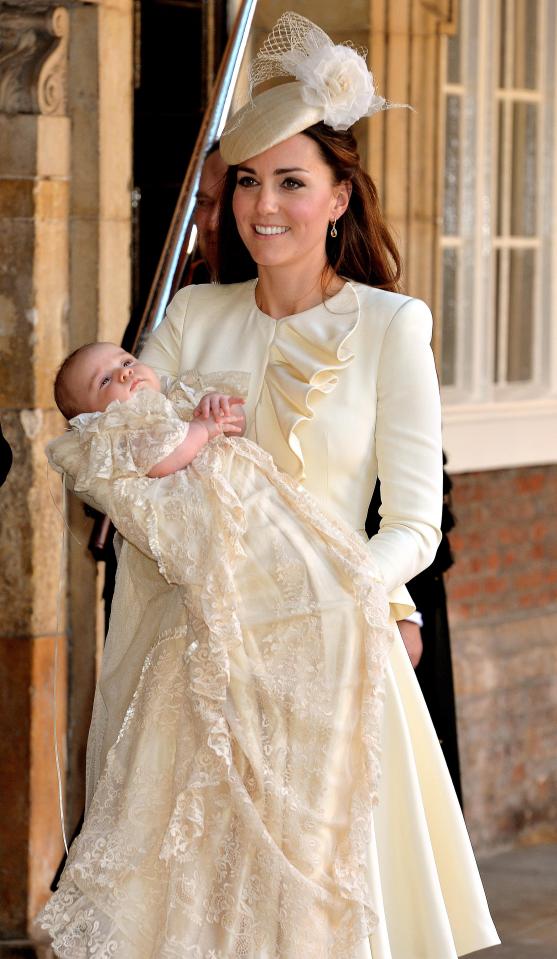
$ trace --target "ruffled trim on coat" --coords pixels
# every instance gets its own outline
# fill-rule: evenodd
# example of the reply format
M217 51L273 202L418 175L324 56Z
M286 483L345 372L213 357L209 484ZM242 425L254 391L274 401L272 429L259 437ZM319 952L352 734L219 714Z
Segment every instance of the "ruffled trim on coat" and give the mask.
M296 432L302 422L312 420L315 414L313 404L316 398L313 394L330 394L337 386L341 372L350 365L355 356L346 343L359 324L360 306L356 291L350 282L346 281L344 287L326 302L324 310L321 304L317 308L277 321L276 334L271 348L265 380L281 434L288 449L287 461L279 464L298 480L305 479L305 467L302 447Z

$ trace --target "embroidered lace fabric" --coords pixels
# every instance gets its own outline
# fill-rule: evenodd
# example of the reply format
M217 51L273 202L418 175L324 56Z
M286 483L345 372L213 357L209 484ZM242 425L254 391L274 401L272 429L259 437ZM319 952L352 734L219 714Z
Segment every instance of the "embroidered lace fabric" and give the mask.
M59 887L40 917L62 959L117 956L121 959L349 959L358 943L375 929L376 917L365 875L380 771L379 745L384 673L389 637L387 594L363 541L340 522L324 515L314 500L276 467L268 454L246 439L218 439L210 442L187 469L155 481L144 475L145 463L179 436L197 398L181 381L169 387L169 399L147 391L91 420L74 425L75 442L80 448L82 479L125 537L154 559L163 577L182 593L188 624L155 637L118 738L110 752L81 833L73 845ZM146 421L147 454L139 437L140 418ZM168 422L159 433L161 411ZM111 441L98 443L107 431Z

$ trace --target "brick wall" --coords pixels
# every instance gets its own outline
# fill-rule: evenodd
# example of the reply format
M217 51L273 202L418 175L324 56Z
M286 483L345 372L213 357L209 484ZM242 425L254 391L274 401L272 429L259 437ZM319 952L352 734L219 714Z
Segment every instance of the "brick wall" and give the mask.
M450 580L451 611L453 623L460 623L488 617L540 610L557 603L557 466L549 466L458 475L454 477L453 505L458 524L451 536L451 542L458 561Z
M456 562L447 577L461 755L467 821L476 847L485 851L517 841L532 842L546 838L557 839L557 466L551 466L454 475L453 504L458 526L450 536Z

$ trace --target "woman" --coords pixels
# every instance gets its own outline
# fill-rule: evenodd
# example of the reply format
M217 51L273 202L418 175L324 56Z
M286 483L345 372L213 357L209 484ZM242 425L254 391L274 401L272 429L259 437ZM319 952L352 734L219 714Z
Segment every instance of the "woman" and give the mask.
M220 150L230 168L224 192L220 238L220 285L190 287L178 293L141 357L160 373L175 376L187 368L206 373L234 369L251 373L246 409L247 434L273 455L276 464L305 486L331 515L338 515L363 534L367 507L378 474L382 482L382 524L368 545L389 593L393 625L414 608L403 584L432 561L439 539L442 483L439 396L430 346L431 316L425 304L395 292L400 270L398 254L378 209L374 187L360 168L350 124L387 106L375 93L365 62L351 48L334 46L326 35L303 18L285 14L260 52L252 71L253 83L278 77L281 83L259 93L227 125ZM449 959L497 943L460 810L408 658L398 635L394 640L388 666L382 739L383 769L377 805L373 811L374 839L368 850L368 877L379 922L348 959ZM122 723L154 635L181 622L180 601L144 556L125 543L120 559L110 631L97 695L88 754L89 797ZM275 953L263 953L247 942L244 952L229 953L261 959L289 955L287 945L277 941Z

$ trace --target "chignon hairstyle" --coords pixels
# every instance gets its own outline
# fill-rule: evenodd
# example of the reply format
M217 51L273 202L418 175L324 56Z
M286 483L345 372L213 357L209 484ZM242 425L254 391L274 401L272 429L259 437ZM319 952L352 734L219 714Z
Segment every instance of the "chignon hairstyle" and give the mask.
M328 263L336 273L349 279L391 291L398 291L401 272L401 259L395 242L381 211L376 188L371 178L361 167L355 138L351 130L336 131L321 122L306 129L303 134L315 142L323 159L331 169L335 183L349 180L352 190L349 205L342 217L336 222L337 238L331 238L328 230L326 240L326 252ZM236 166L230 166L226 175L220 201L217 259L217 280L221 283L239 282L257 277L257 266L239 235L232 208L232 200L236 184Z

